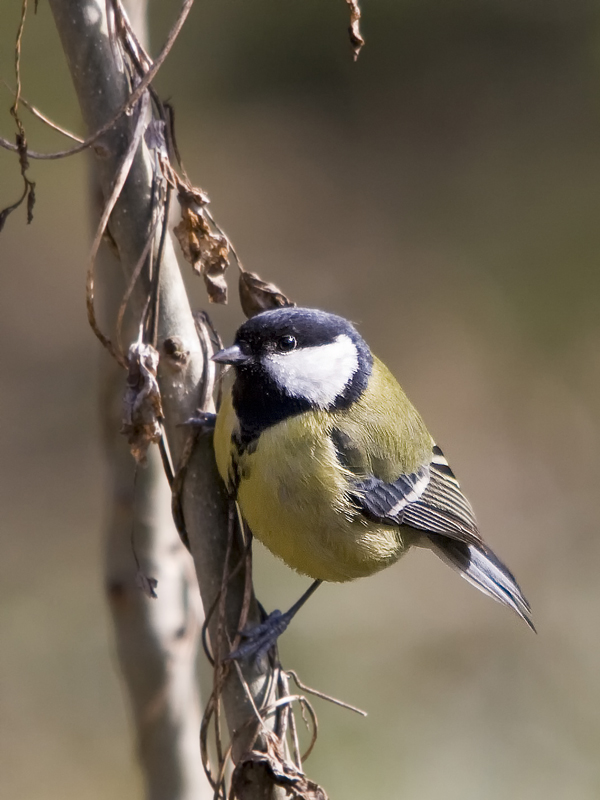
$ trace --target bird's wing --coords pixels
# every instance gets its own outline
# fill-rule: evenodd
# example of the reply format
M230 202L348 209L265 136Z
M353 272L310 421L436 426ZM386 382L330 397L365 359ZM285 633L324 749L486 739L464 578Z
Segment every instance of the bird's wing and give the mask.
M480 544L481 540L472 508L462 492L460 486L440 448L436 444L433 448L431 462L413 473L401 476L393 482L386 482L373 475L352 481L351 498L354 503L366 517L381 522L408 526L429 533L440 534L470 544Z
M461 576L485 593L514 610L535 631L529 605L511 572L481 540L472 508L462 493L458 482L439 447L434 444L430 463L413 473L402 475L393 482L387 482L373 475L350 480L350 499L365 517L383 523L408 526L424 533L419 544L426 544L443 560L459 572ZM344 454L344 437L336 436L334 440L342 464L351 472L356 453Z
M430 480L421 497L415 502L408 505L404 512L402 520L403 524L432 533L442 534L469 543L480 543L481 539L472 507L462 492L459 484L440 448L436 445L433 449L433 454L430 466Z
M352 490L351 497L365 515L378 521L387 521L399 524L408 505L419 500L430 482L430 466L424 466L416 472L401 476L394 482L388 483L372 475L365 479L352 481Z

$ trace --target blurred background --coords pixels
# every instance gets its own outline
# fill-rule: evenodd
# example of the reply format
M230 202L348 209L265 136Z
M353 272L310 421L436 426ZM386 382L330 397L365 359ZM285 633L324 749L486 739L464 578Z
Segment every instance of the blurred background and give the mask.
M600 796L599 480L600 284L600 6L591 0L363 0L364 51L352 64L346 4L339 0L199 0L157 83L158 90L176 106L180 148L191 179L210 193L214 215L234 242L247 268L276 283L300 304L321 307L350 317L398 378L444 449L476 510L484 536L514 571L534 609L537 638L507 610L469 587L429 553L417 552L370 580L322 587L280 642L283 664L296 668L305 682L368 710L367 720L316 700L322 734L306 769L335 798L586 800ZM99 347L85 320L84 276L90 237L85 156L58 162L31 162L39 200L30 227L21 209L9 218L0 239L0 470L0 790L10 800L86 800L140 794L102 587L102 536L106 477L99 438L96 367ZM23 40L23 95L61 124L83 133L70 81L49 10L45 3L30 15ZM258 547L256 589L266 608L286 608L307 584ZM13 49L21 2L0 5L0 73L14 86ZM0 208L14 201L22 190L15 156L0 149ZM158 52L179 4L151 2L152 53ZM69 145L24 115L31 148L52 151ZM212 314L227 341L241 320L233 279L231 305ZM13 139L10 93L0 87L0 135ZM189 281L195 307L207 305L200 281Z

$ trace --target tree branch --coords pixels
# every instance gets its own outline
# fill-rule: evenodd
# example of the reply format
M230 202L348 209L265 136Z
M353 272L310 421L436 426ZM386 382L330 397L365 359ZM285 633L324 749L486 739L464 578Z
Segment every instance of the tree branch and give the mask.
M203 356L171 241L167 237L160 272L158 334L157 348L160 354L159 380L169 447L174 464L179 464L189 432L179 425L196 413L203 375ZM49 0L69 65L85 123L89 131L97 131L117 114L131 94L126 73L111 44L105 4L100 0ZM190 457L182 493L182 507L205 610L212 607L220 590L227 548L228 514L227 499L217 474L210 440L200 438ZM109 232L117 248L126 279L130 279L152 229L153 166L149 153L142 141L133 160L128 177L110 218ZM237 670L229 668L222 691L222 697L233 744L234 760L254 745L260 726ZM122 114L114 126L100 137L94 150L96 174L105 199L109 197L115 176L132 136L132 119ZM229 637L235 638L244 599L245 575L242 569L229 581L224 618ZM272 701L265 694L269 686L273 687L266 664L242 664L241 672L255 704L260 707ZM255 771L260 776L256 782L248 781L239 798L270 798L283 795L265 774ZM132 298L135 315L140 320L149 288L147 276L141 276ZM259 622L259 610L252 594L248 612L249 622ZM235 564L243 555L238 541L234 538L231 564ZM216 641L218 616L214 615L209 628L212 642Z

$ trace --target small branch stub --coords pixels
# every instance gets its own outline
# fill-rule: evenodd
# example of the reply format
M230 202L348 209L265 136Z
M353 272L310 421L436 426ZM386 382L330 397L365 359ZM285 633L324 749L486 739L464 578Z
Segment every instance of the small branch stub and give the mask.
M185 366L189 359L189 350L185 348L183 340L177 336L167 337L163 344L163 350L167 361L179 368Z

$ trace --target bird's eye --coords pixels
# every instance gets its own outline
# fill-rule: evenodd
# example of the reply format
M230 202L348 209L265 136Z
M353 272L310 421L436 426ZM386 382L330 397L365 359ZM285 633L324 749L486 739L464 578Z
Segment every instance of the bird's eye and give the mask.
M297 343L296 338L291 335L287 335L280 337L277 344L278 350L282 352L287 352L291 351L296 348Z

